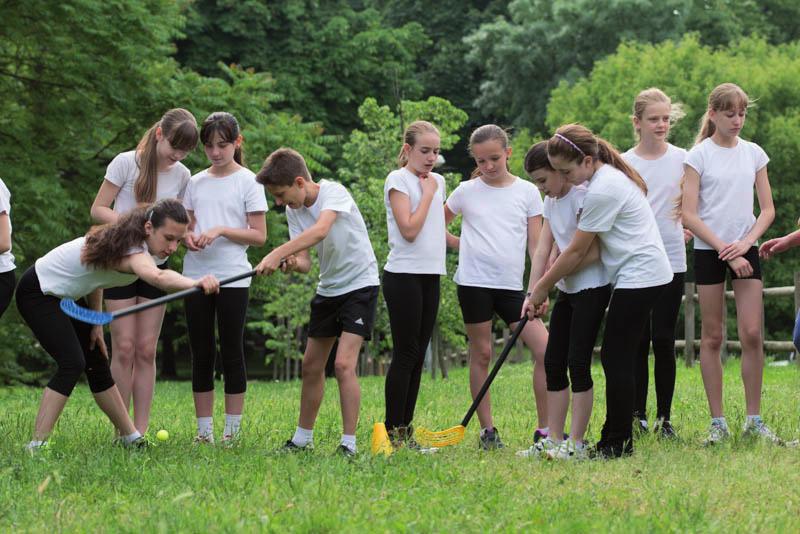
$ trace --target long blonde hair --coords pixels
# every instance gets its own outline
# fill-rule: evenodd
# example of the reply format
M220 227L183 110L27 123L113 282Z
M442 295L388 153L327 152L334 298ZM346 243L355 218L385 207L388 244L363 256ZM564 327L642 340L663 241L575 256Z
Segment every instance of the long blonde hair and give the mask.
M634 99L632 118L636 118L640 121L643 119L644 113L648 105L653 104L663 103L670 106L670 123L674 124L686 115L680 103L673 103L669 96L657 87L651 87L640 92ZM634 126L634 132L637 139L641 140L640 130Z
M401 148L398 155L398 163L400 167L404 167L408 162L408 155L405 149L406 145L413 147L416 143L418 136L427 133L433 133L440 137L440 132L433 124L427 121L419 120L411 123L407 126L404 132L403 137L404 144Z
M559 157L567 161L582 162L586 156L610 165L621 171L639 187L647 195L647 185L638 172L626 162L612 144L605 140L596 136L585 126L578 124L567 124L558 128L555 135L547 141L547 153L549 157Z
M707 109L701 119L699 131L695 139L695 144L698 144L714 134L716 127L709 115L709 111L713 111L717 112L734 110L739 111L746 110L751 106L751 101L748 96L738 85L731 83L723 83L714 88L709 95Z
M194 150L198 141L198 132L196 120L190 112L182 108L176 108L168 111L146 132L139 142L136 151L140 173L134 184L134 192L137 203L152 203L156 200L158 173L158 160L156 131L160 126L162 135L166 138L174 149L188 152Z

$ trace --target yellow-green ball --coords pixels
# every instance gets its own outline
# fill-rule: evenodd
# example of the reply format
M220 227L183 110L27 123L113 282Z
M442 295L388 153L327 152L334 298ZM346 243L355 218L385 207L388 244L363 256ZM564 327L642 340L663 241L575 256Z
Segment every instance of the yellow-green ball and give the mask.
M167 441L169 438L169 432L163 429L157 432L156 436L158 440L163 441Z

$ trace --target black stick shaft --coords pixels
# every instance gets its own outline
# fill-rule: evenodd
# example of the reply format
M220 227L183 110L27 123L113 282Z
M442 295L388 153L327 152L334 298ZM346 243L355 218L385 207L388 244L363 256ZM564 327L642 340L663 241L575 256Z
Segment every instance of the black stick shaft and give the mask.
M187 289L160 297L156 299L121 310L112 314L114 319L124 316L132 314L176 300L182 299L195 293L202 292L202 287L195 286L195 287ZM256 273L255 269L235 276L220 280L220 285L222 286L247 278L254 276Z
M473 416L479 404L480 404L508 355L515 344L525 326L528 321L528 317L526 313L520 320L515 330L496 361L490 373L474 400L467 413L462 421L461 426L466 427Z

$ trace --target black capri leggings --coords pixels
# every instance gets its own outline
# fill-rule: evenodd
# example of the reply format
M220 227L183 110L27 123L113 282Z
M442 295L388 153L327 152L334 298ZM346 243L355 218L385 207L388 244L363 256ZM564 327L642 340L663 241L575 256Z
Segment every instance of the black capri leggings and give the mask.
M185 309L192 356L192 384L194 392L206 392L214 390L214 373L216 356L215 317L218 329L224 379L224 389L226 394L238 394L246 392L247 382L244 354L244 329L249 296L249 288L227 288L223 287L217 295L194 294L186 298Z
M1 273L0 274L0 317L2 316L10 303L13 295L16 281L14 271L13 270Z
M591 375L591 363L594 344L612 292L610 284L602 287L586 289L571 295L560 291L551 313L549 327L549 336L544 359L548 391L563 391L571 384L573 393L589 391L593 386ZM569 380L566 374L569 369Z
M606 381L606 420L601 431L601 439L597 445L599 451L608 456L619 456L633 450L632 435L634 393L634 361L647 318L654 304L668 284L659 286L631 289L615 289L612 295L605 324L604 336L601 348L601 359Z
M383 284L383 291L388 310L393 343L392 361L386 376L385 389L386 413L385 425L389 429L409 425L413 419L420 383L425 354L432 334L438 310L440 297L440 276L436 274L421 274L395 273L384 271Z
M634 414L641 419L646 419L646 410L649 374L648 363L651 338L654 357L654 374L657 404L657 418L670 419L672 401L676 382L675 329L684 290L684 273L675 273L672 281L667 286L652 308L652 313L647 316L645 325L635 362L635 393Z
M91 391L96 394L105 391L115 385L110 370L108 361L98 349L89 350L91 325L70 318L61 311L58 297L43 294L33 265L21 277L16 296L18 310L40 344L57 363L57 372L49 382L47 387L65 396L70 395L81 375L85 372Z

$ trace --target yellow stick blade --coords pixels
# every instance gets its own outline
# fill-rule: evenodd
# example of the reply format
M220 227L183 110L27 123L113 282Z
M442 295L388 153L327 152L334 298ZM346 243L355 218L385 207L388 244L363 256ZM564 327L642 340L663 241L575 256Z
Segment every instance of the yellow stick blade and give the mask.
M442 431L432 431L422 428L415 429L414 436L418 443L426 447L444 447L458 444L463 440L466 430L464 426L459 425Z
M387 456L389 456L394 452L384 423L376 422L373 426L373 430L371 440L371 451L373 456L380 454Z

